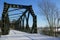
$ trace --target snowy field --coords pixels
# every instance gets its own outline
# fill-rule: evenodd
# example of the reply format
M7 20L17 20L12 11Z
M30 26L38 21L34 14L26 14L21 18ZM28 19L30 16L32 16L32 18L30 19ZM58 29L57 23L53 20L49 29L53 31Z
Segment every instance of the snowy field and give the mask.
M0 38L0 40L60 40L60 38L59 37L55 38L57 37L51 37L39 34L30 34L23 32L14 30L10 30L10 31L9 35L2 35Z

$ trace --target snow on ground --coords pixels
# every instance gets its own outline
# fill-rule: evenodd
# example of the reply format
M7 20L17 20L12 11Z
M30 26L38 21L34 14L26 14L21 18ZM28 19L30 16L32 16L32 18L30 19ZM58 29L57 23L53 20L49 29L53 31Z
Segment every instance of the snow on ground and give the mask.
M1 35L0 40L60 40L60 38L56 37L58 38L55 37L47 36L39 34L31 34L19 31L14 30L10 30L10 31L9 35Z

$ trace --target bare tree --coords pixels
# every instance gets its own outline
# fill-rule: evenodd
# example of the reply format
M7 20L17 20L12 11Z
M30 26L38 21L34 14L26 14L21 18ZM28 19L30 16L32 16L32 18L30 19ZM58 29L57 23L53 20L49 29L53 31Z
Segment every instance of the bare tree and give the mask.
M57 18L58 14L57 16L58 10L55 4L50 1L46 0L42 0L44 1L40 2L38 6L39 6L40 10L40 12L41 10L43 14L44 12L44 15L46 18L49 25L51 31L53 31L53 27L56 27L56 22Z

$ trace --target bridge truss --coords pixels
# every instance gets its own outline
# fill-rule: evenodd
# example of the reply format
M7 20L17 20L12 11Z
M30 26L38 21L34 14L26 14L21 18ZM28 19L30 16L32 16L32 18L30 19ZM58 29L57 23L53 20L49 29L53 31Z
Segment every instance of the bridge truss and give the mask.
M8 34L10 29L9 30L10 26L10 21L8 16L8 12L11 12L7 10L10 8L14 8L22 9L26 9L22 14L18 20L14 23L15 27L15 29L16 29L27 32L32 33L37 33L37 16L35 15L31 5L28 6L24 5L18 5L14 4L4 3L4 7L2 15L2 25L1 29L2 31L2 35L4 35ZM31 15L33 19L33 21L32 28L29 28L29 24L28 23L29 19L29 15ZM24 27L24 21L26 18L26 27ZM27 13L28 11L28 15L26 15ZM15 11L13 10L12 10L10 11ZM17 10L18 9L16 9L16 10Z

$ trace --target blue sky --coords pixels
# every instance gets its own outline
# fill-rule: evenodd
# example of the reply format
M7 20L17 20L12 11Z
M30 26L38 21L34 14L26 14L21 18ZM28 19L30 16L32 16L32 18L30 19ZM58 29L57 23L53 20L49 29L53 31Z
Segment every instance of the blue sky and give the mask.
M0 0L0 17L1 17L3 10L4 2L11 3L9 4L13 4L26 5L32 5L32 7L34 11L34 12L37 16L37 25L38 27L43 26L49 25L48 24L46 20L45 16L44 16L39 12L38 3L39 2L41 2L41 0ZM50 0L50 1L55 3L59 9L60 11L60 0ZM30 19L29 24L30 25L32 25L32 19ZM32 18L31 16L30 18ZM12 12L11 11L11 13L12 13ZM15 13L15 12L14 11L14 13ZM12 20L12 19L11 18L11 20Z

